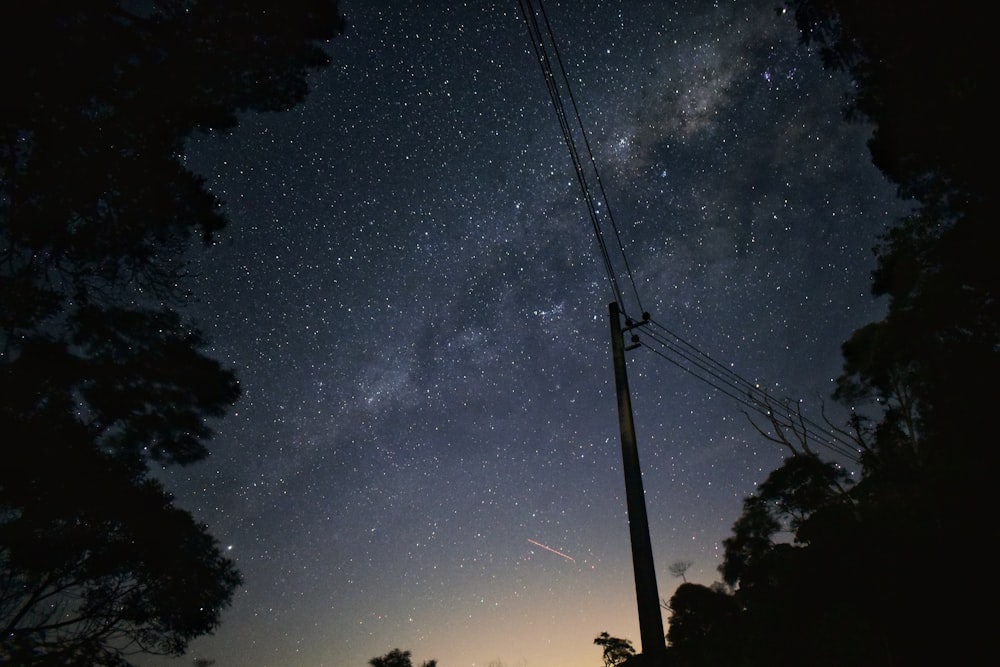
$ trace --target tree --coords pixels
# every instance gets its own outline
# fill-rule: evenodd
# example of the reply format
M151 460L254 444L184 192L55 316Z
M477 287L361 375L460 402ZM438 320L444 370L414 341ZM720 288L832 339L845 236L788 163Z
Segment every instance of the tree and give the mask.
M882 407L873 450L864 458L865 474L855 495L865 500L866 533L882 542L883 553L900 557L885 569L880 589L894 588L898 613L892 615L893 643L901 652L911 646L906 637L988 636L988 627L974 611L976 595L963 587L936 587L928 596L911 589L936 564L981 547L979 534L998 509L997 499L982 490L992 486L996 462L995 427L990 418L1000 397L995 379L1000 371L1000 269L993 255L1000 244L997 198L984 141L992 132L989 50L993 26L969 20L965 6L927 0L909 3L903 13L891 3L867 3L856 0L798 0L792 4L805 39L820 46L828 64L848 71L858 85L847 111L872 123L875 129L869 145L874 163L898 186L901 196L916 201L916 208L878 240L872 291L889 299L887 316L858 330L844 345L845 371L838 381L838 397L849 402L872 400ZM920 607L954 610L933 621L918 611Z
M691 560L681 560L673 562L668 568L668 572L675 577L680 577L684 583L686 581L686 573L693 563Z
M615 667L622 664L630 658L635 655L635 651L630 640L610 636L608 632L602 632L598 637L594 639L594 644L602 647L603 651L603 660L605 667Z
M668 664L679 664L691 667L704 665L739 664L735 658L739 652L732 650L738 645L730 634L737 616L738 608L736 598L724 588L720 586L707 587L695 584L685 583L678 587L670 601L669 607L671 615L667 637L668 645Z
M818 45L827 65L849 71L856 85L847 116L873 123L872 160L916 207L878 240L872 292L889 299L886 318L859 328L843 346L844 368L834 397L857 409L852 422L862 463L858 482L849 486L841 472L780 431L778 423L770 440L791 449L792 456L748 499L729 539L720 571L734 593L732 624L712 624L718 611L703 603L711 596L672 600L671 606L686 611L670 646L675 665L726 664L734 660L687 649L732 647L744 665L881 665L967 662L990 650L988 620L976 610L981 589L962 583L925 587L926 574L979 545L981 528L996 514L996 500L983 493L995 471L993 412L1000 392L994 380L1000 367L1000 270L992 256L1000 238L991 172L982 168L982 140L989 131L988 25L971 25L964 7L926 0L907 4L905 13L892 3L867 3L856 0L796 0L790 2L806 42ZM699 644L698 636L709 627L713 641Z
M984 419L1000 394L991 379L1000 368L996 351L1000 336L1000 270L991 253L1000 241L1000 228L996 225L997 199L981 142L993 125L989 111L991 70L982 55L990 43L991 26L970 22L963 6L925 0L908 4L905 13L889 3L875 5L857 0L797 0L791 4L805 40L819 46L827 65L848 71L857 85L846 110L850 116L870 121L874 129L869 145L874 162L899 188L901 196L918 204L912 214L899 221L880 240L872 286L873 294L890 298L888 317L859 330L845 346L845 373L840 379L840 396L848 400L866 397L889 400L882 424L882 454L890 454L890 439L895 441L897 450L910 449L921 466L938 457L941 449L947 447L946 460L966 459L958 470L940 459L934 465L946 465L950 475L983 473L973 462L987 453L979 448L992 436L992 426ZM960 481L962 488L983 478Z
M408 650L405 651L395 648L384 656L374 657L369 660L370 667L412 667L411 654ZM421 663L421 667L436 667L437 661L433 659Z
M242 112L288 110L307 94L306 72L329 61L319 43L335 35L340 26L335 0L179 0L67 2L44 0L30 3L5 3L0 10L0 60L5 88L0 116L0 455L0 662L27 666L49 664L127 665L132 652L181 654L191 639L215 630L242 577L214 539L149 473L150 465L190 464L207 457L212 420L223 416L240 395L235 373L202 353L208 341L178 311L186 299L183 257L192 238L208 240L227 223L219 202L183 164L184 141L195 132L231 129Z
M977 105L990 99L990 92L982 86L992 70L981 52L992 38L992 26L969 22L966 7L933 0L908 1L905 13L891 3L872 4L861 0L790 0L804 42L817 46L827 67L849 72L856 86L846 108L849 117L871 120L874 132L869 144L874 164L901 187L901 196L931 203L957 190L978 195L964 204L972 204L993 189L981 150L982 133L993 124L988 109ZM948 202L960 205L961 198Z

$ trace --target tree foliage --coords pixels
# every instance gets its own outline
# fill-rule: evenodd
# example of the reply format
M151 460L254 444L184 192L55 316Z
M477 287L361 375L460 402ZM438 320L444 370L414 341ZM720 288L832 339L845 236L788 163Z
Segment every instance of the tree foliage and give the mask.
M994 426L987 418L1000 398L995 379L1000 368L1000 266L991 255L1000 240L995 196L981 158L991 91L986 79L987 23L970 20L966 6L923 0L905 5L854 0L796 0L790 3L805 41L818 47L827 65L849 71L857 87L846 109L849 117L872 124L872 160L915 206L876 241L872 293L888 300L887 316L858 329L843 346L844 366L834 397L856 410L853 423L861 465L856 483L792 438L775 439L793 452L747 500L729 538L720 570L726 586L713 590L680 586L670 602L669 654L676 666L719 664L762 665L889 665L969 662L988 651L986 618L977 610L981 591L962 582L929 582L942 566L981 548L977 536L995 515L996 501L987 491L995 473Z
M686 582L686 572L692 565L694 561L688 560L680 560L672 563L668 566L668 570L673 577L678 577L682 579L682 581Z
M925 463L944 447L950 457L990 436L992 428L982 417L995 402L996 391L988 388L999 369L996 344L1000 337L1000 267L992 256L1000 238L995 191L982 144L991 122L987 64L981 55L988 47L991 28L987 22L971 21L964 5L923 0L908 4L904 12L890 3L868 3L857 0L796 0L796 18L806 40L819 46L828 64L848 70L857 84L848 112L873 124L870 146L874 163L899 187L901 196L916 202L915 211L892 227L879 241L872 286L874 294L889 297L889 316L858 331L845 345L845 372L840 381L840 397L872 396L891 403L883 421L884 430ZM981 382L986 391L967 391Z
M622 664L636 654L630 640L611 636L606 631L601 633L598 637L594 639L594 644L602 647L602 654L603 662L605 667L616 667Z
M736 655L727 649L733 646L730 636L737 612L737 602L723 587L708 587L697 584L683 583L672 596L670 605L671 617L667 637L673 651L674 660L690 666L705 666L725 664L739 664L731 658Z
M191 639L214 630L241 579L212 536L150 475L150 465L190 464L206 457L211 419L221 417L240 395L235 374L205 354L206 339L178 310L186 298L183 257L192 239L208 240L227 223L220 202L183 163L184 141L195 132L231 129L242 112L287 110L305 99L308 70L328 63L320 43L334 36L340 26L335 0L149 0L42 1L4 4L0 12L0 58L5 91L0 107L0 434L0 662L22 665L62 664L125 665L133 651L181 654Z
M412 667L411 652L408 650L402 650L398 648L394 648L383 656L374 657L369 660L370 667ZM433 659L421 663L421 667L436 667L437 661Z

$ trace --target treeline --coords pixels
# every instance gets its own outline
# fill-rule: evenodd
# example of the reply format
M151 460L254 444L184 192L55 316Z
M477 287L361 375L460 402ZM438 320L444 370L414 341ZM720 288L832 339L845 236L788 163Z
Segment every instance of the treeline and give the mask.
M857 480L815 454L803 433L783 433L795 451L746 500L725 546L720 582L708 587L684 582L669 600L668 664L672 667L730 666L887 666L973 664L975 656L989 655L987 614L980 602L991 599L984 550L993 526L996 435L991 416L997 408L1000 361L1000 265L995 256L1000 247L992 171L984 166L993 145L991 86L986 76L989 22L977 20L967 4L928 1L871 3L858 0L795 0L789 4L805 41L816 47L827 66L849 71L857 87L846 109L848 118L873 125L870 151L874 163L898 188L899 196L914 203L913 211L877 240L872 292L888 300L887 316L856 331L843 346L844 365L834 398L856 409L849 427L862 467Z
M0 5L0 323L0 664L22 667L73 665L126 667L136 653L182 654L192 638L214 631L242 579L204 524L199 524L150 473L150 466L186 465L206 457L212 419L222 416L240 396L236 374L205 354L206 338L180 311L187 298L183 257L196 239L208 241L227 223L219 202L183 164L184 143L192 134L233 128L242 112L286 110L300 103L308 92L306 73L329 62L321 44L340 30L336 0L94 0L86 2L35 0Z

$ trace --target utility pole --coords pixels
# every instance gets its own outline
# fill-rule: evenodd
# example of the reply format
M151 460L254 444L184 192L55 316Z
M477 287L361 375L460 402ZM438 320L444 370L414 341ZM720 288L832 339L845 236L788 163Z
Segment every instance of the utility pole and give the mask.
M618 303L613 301L609 305L610 320L621 442L634 575L638 609L642 654L647 665L664 665L666 654L666 647L643 489L626 369L623 333ZM647 322L646 318L642 323L635 325L628 320L625 330L630 330Z

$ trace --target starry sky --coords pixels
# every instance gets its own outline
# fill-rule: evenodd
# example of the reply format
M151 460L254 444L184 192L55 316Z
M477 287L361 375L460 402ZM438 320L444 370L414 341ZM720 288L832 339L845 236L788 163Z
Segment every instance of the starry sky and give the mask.
M238 371L244 396L217 427L207 462L159 472L182 506L208 525L246 577L216 635L196 640L185 658L140 660L142 665L189 665L194 658L214 659L217 667L359 667L397 647L444 667L599 667L602 653L592 640L603 631L639 643L608 319L611 290L574 168L517 1L341 0L347 30L328 45L332 66L312 74L308 100L289 112L247 115L230 135L193 138L184 159L223 200L231 222L214 247L192 254L192 289L198 300L185 310L212 340L210 353ZM871 164L865 143L870 129L844 122L841 109L848 84L800 45L792 17L775 12L773 1L546 0L545 7L643 309L716 361L817 416L822 400L834 419L840 414L828 399L840 367L840 343L885 308L868 294L876 236L903 211L893 189ZM667 599L682 581L667 570L674 561L691 561L686 581L717 582L722 545L748 496L786 452L757 434L740 404L643 346L628 355L629 378L660 598Z

